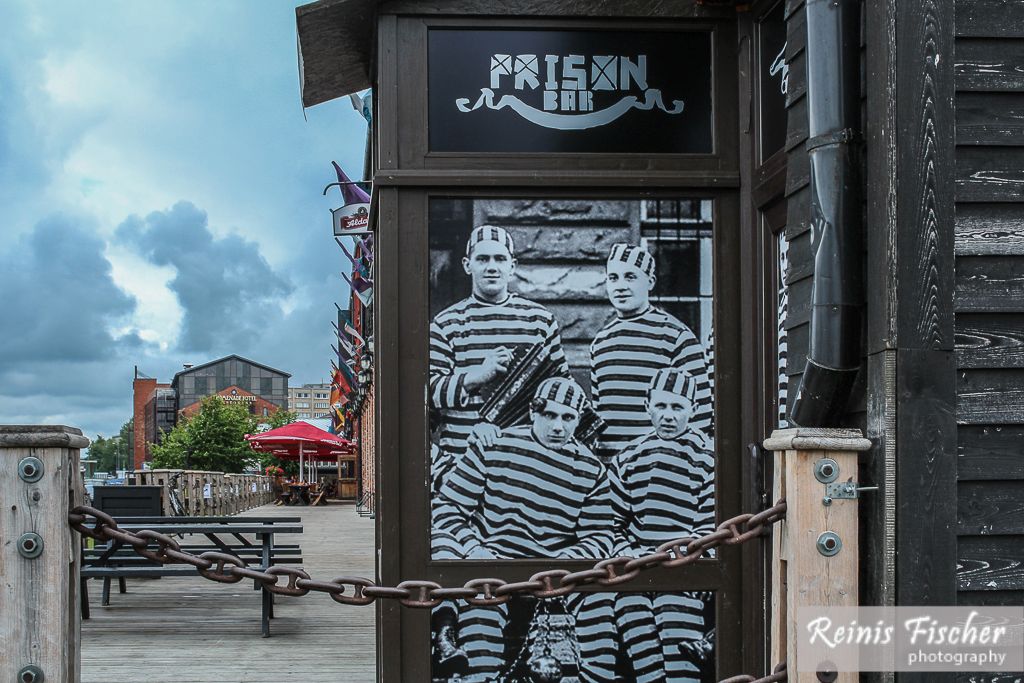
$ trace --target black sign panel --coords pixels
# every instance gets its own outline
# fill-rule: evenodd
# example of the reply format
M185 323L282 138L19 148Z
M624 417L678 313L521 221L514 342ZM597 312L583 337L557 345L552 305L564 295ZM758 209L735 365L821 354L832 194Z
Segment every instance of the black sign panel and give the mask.
M431 29L428 44L429 132L430 150L436 152L609 153L709 153L713 152L711 38L709 31L674 31L626 32L608 31Z
M789 67L785 59L785 53L787 40L783 6L780 2L758 25L758 33L761 161L765 160L784 147L787 131L786 104L789 76Z

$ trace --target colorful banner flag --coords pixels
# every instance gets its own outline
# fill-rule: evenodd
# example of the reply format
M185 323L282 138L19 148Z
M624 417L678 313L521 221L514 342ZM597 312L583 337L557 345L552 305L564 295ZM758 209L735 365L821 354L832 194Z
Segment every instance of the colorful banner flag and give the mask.
M347 402L348 396L352 391L352 386L340 369L335 369L332 377L331 400L332 404Z
M351 254L344 244L340 239L336 237L336 241L339 246L348 259L352 262L352 264L358 268L362 268L363 266L362 258L358 258Z
M356 355L356 349L343 333L339 333L338 337L339 343L339 348L344 352L346 357L345 360L354 359Z
M370 196L356 184L352 182L337 163L332 161L344 199L345 204L341 207L331 210L333 218L334 234L338 235L367 233L369 229Z
M351 278L343 271L342 271L341 275L351 289L364 294L368 290L372 289L373 283L371 279L355 276Z
M374 235L370 232L364 240L362 237L354 236L362 250L362 256L368 259L368 261L372 262L374 258L373 253Z
M346 379L350 387L357 385L357 378L352 366L354 364L354 360L347 362L343 362L339 365L335 365L332 360L332 368L336 371L340 371Z
M365 345L365 341L361 334L352 326L348 323L345 323L344 328L345 332L349 334L355 341L357 341L359 346Z

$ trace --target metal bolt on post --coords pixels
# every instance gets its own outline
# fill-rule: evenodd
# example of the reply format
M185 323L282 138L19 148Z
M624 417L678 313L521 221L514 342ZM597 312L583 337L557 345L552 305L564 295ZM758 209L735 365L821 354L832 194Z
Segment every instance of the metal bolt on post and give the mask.
M74 542L77 538L67 526L67 510L85 497L79 471L79 450L89 443L79 430L66 427L0 425L0 500L4 501L4 513L0 518L0 538L14 539L14 543L0 544L5 579L0 585L0 633L4 634L4 651L0 659L0 681L23 683L77 683L79 679L79 660L78 549Z
M771 657L773 661L786 661L789 680L795 683L812 683L823 680L815 670L816 662L809 666L798 661L796 648L798 609L805 607L852 607L858 604L858 565L857 511L859 487L854 480L857 474L858 453L872 446L859 430L798 428L776 431L763 445L776 453L774 496L787 499L787 517L774 541L772 564L772 604ZM856 683L856 674L831 672L829 681Z

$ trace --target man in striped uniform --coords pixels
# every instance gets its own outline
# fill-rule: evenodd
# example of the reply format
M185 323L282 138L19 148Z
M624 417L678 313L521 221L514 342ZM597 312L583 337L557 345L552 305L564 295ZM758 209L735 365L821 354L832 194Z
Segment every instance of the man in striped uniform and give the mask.
M477 559L552 558L573 559L603 557L611 550L613 529L609 474L599 460L572 437L587 399L584 391L570 378L549 378L540 384L531 403L531 424L504 430L489 448L478 442L471 443L462 460L442 485L437 510L437 532L451 535L447 547L461 546L460 557ZM460 619L461 644L469 658L471 674L496 676L504 664L503 628L507 620L507 606L467 608ZM614 652L610 640L613 627L610 619L578 619L577 636L585 669L589 652ZM588 681L612 679L583 678Z
M469 436L480 422L479 410L488 389L508 371L517 347L527 348L543 343L552 360L563 365L561 374L568 376L569 372L554 315L542 306L509 291L509 284L516 267L514 242L507 231L499 227L485 225L474 228L467 242L466 255L462 260L465 272L472 277L472 295L439 313L430 325L429 372L429 396L430 406L439 425L441 458L448 461L436 468L435 476L439 476L450 467L451 460L465 453ZM496 431L494 427L486 441L491 441Z
M596 409L607 425L597 450L598 455L607 463L627 445L650 430L650 419L644 404L647 388L655 372L664 367L676 368L696 379L696 411L691 422L691 428L707 433L711 425L713 407L704 349L690 328L674 317L650 303L650 293L656 282L654 259L644 248L620 243L613 245L606 264L606 291L617 316L599 331L591 345L591 390Z
M660 544L682 537L704 535L714 529L714 454L703 434L688 427L696 407L696 380L687 373L667 367L655 373L648 390L646 403L653 430L630 446L617 457L611 471L617 554L639 556L655 551ZM710 654L711 640L705 635L704 612L710 593L639 593L619 593L615 599L616 622L638 682L671 681L699 681L703 664Z
M437 314L429 329L429 402L432 420L439 428L439 449L432 449L431 474L435 498L440 483L465 453L471 432L481 436L484 444L490 445L498 431L496 427L482 422L479 413L487 388L500 381L509 368L516 348L543 344L552 360L563 363L562 374L569 375L556 321L547 309L509 291L509 284L516 267L514 242L508 232L498 226L477 226L470 234L462 262L464 270L472 279L472 295ZM432 554L435 559L456 557L460 547L449 547L452 537L432 528ZM435 612L435 624L452 623L458 615L454 603L447 602ZM462 655L445 641L437 645L451 654L447 659L457 665ZM436 503L432 515L436 524Z

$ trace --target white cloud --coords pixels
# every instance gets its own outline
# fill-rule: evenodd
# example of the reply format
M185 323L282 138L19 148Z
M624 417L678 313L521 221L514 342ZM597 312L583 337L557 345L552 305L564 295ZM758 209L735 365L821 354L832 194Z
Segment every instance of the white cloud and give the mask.
M189 283L172 284L180 269L146 260L120 242L114 232L127 218L165 211L184 199L203 209L213 238L223 241L238 235L266 260L269 270L295 287L263 303L276 326L252 336L257 359L296 373L296 382L316 379L327 370L333 302L343 303L345 288L337 274L344 258L332 243L328 209L336 200L319 193L332 178L330 160L337 160L352 176L361 173L365 124L346 99L318 106L304 119L299 105L294 35L294 3L187 0L156 4L127 1L38 3L26 0L0 2L0 139L0 262L5 262L19 236L30 236L44 217L63 211L103 244L100 251L110 266L108 293L88 291L85 296L115 298L119 288L132 299L99 322L113 344L99 360L69 361L60 355L13 361L1 369L0 414L26 422L57 420L109 435L129 416L132 364L161 379L181 366L176 353L187 313L179 298ZM216 332L225 340L245 338L245 326ZM67 275L50 270L39 277L58 279ZM199 256L179 260L190 268ZM218 264L197 271L193 282ZM234 352L235 348L216 348L209 353ZM230 266L231 255L218 256Z
M136 308L132 320L132 328L144 341L157 344L164 350L173 346L179 336L183 310L177 298L168 285L178 271L172 266L156 266L123 245L108 244L105 254L112 266L112 277L115 283L134 297L136 301Z

